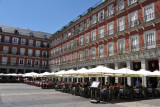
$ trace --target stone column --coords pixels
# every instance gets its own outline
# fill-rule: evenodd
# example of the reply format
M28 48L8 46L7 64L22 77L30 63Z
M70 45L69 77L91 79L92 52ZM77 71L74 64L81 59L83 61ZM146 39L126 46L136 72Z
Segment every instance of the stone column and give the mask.
M92 78L90 77L89 77L89 78L90 83ZM88 66L88 69L91 69L91 66Z
M79 83L79 80L78 82L79 78L77 78L77 83Z
M133 84L133 78L129 77L127 77L127 84L130 86L134 85ZM133 69L133 62L129 61L127 61L127 68L129 69Z
M115 70L118 70L120 68L120 64L119 63L115 63ZM117 77L115 77L115 83L119 83L119 78Z
M71 78L71 82L75 81L73 80L75 79Z
M82 78L82 83L84 83L84 78Z
M160 58L158 58L159 68L159 72L160 70Z
M109 83L110 83L109 78L111 77L105 77L105 85L107 81ZM107 67L109 68L109 64L107 63L103 65Z
M99 81L99 79L100 78L96 77L96 81Z
M147 70L148 70L148 61L146 59L142 59L141 62L141 68ZM142 77L142 86L147 87L147 78L146 77Z

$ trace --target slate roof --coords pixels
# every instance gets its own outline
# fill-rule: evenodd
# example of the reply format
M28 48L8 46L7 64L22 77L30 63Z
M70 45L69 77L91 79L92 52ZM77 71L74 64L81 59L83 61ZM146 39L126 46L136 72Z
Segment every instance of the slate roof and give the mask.
M33 37L39 38L43 38L44 40L44 36L45 34L48 40L52 35L52 34L38 31L34 31L27 29L18 28L4 25L0 25L0 26L2 30L2 32L13 33L14 33L15 30L18 30L19 34L19 35L28 36L32 36L30 35L31 33L35 36Z

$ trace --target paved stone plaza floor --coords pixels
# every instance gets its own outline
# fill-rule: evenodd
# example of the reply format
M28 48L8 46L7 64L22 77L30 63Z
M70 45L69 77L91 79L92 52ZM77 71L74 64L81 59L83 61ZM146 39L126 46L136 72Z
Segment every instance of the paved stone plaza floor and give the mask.
M101 102L100 104L94 104L90 103L90 99L82 98L78 96L73 96L69 94L56 91L52 89L42 89L38 87L28 85L24 84L0 84L0 107L160 107L160 98L158 99L150 99L133 101L121 102L123 101L118 102L114 102L106 103Z

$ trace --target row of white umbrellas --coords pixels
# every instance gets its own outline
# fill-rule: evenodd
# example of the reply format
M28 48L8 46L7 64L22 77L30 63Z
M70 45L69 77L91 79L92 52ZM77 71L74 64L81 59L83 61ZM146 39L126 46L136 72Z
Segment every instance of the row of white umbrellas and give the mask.
M62 75L74 76L81 77L100 77L105 76L120 77L141 77L145 76L152 77L160 77L160 71L156 71L152 72L142 69L138 71L136 71L125 68L120 69L116 70L111 69L104 66L98 66L98 67L90 69L83 68L76 71L72 70L74 69L67 71L60 71L59 74Z
M67 76L76 77L100 77L104 76L103 77L107 76L116 77L141 77L145 76L152 77L160 77L160 71L156 71L152 72L142 69L138 71L136 71L125 68L120 69L116 70L111 69L104 66L98 66L98 67L90 69L82 68L78 70L74 70L72 69L67 71L63 70L60 71L55 73L54 72L52 73L47 72L39 74L34 72L23 74L0 74L0 76L15 76L32 77L49 77L58 76L69 77Z

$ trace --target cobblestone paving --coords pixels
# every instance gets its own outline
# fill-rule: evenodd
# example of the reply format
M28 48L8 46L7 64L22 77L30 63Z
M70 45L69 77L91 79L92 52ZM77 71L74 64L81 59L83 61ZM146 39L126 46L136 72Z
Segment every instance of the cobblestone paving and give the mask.
M143 100L119 102L118 101L113 103L105 103L101 102L100 104L94 104L90 103L90 99L82 98L78 96L73 96L69 94L56 91L52 89L46 90L41 89L41 88L24 84L0 84L0 107L160 107L160 99L151 99Z

